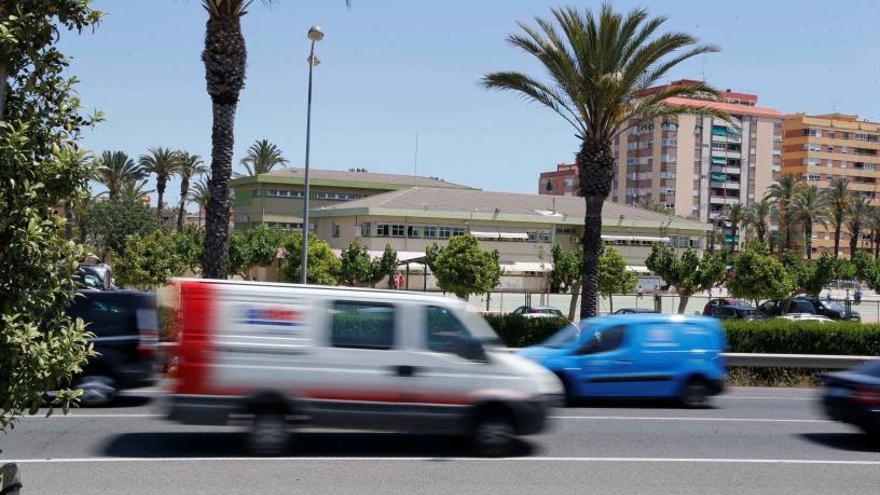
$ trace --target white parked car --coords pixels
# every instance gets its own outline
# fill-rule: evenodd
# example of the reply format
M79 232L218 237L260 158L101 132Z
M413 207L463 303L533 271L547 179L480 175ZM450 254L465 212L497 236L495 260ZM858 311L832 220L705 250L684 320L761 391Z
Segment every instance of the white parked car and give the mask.
M517 308L512 312L512 314L521 316L525 318L565 318L565 316L560 309L550 306L529 306L525 305Z
M826 316L813 314L803 313L790 313L777 318L793 321L804 321L827 322L831 322L835 321Z
M549 406L562 398L563 389L558 377L535 363L492 347L498 336L479 315L467 312L462 301L407 292L197 279L176 281L181 322L176 371L167 399L170 418L188 424L247 424L250 428L249 443L255 451L266 454L282 453L290 440L290 429L302 425L338 428L459 434L470 434L478 451L485 455L504 455L515 445L515 436L538 433L544 426Z

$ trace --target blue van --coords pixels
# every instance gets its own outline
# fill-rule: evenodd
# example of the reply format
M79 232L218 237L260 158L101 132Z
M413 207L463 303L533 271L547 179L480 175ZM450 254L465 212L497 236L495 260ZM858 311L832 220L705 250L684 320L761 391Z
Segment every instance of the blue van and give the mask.
M564 383L568 402L581 398L675 398L687 407L700 407L706 404L709 396L722 392L725 375L725 365L722 353L726 346L725 336L718 320L710 317L661 314L629 314L600 317L567 326L539 345L524 349L518 353L541 364L557 374Z

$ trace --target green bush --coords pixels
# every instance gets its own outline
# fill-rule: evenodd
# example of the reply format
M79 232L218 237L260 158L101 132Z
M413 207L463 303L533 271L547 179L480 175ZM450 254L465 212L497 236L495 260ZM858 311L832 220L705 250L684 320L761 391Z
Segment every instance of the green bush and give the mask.
M546 340L569 322L563 318L525 318L518 315L507 314L503 315L485 315L485 318L507 347L527 347Z
M837 322L831 323L797 322L776 319L758 322L728 321L724 323L730 352L753 353L806 354L854 355L880 355L880 324L863 324L856 322Z

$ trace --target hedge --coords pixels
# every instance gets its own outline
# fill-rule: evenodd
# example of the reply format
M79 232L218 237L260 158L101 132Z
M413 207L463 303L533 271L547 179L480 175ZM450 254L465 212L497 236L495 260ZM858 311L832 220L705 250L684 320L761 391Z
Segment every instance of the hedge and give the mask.
M795 322L784 320L769 320L760 322L724 321L728 344L728 352L757 353L854 355L880 355L880 324L863 324L856 322L819 323L815 322ZM541 318L528 319L517 315L486 315L486 319L504 343L510 347L525 347L536 344L546 339L568 323L565 319Z

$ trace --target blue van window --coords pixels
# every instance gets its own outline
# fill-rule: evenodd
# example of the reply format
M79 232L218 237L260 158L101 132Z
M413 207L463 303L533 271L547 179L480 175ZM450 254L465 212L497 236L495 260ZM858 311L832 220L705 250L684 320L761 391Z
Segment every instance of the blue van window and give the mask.
M609 352L622 347L626 330L624 326L616 326L601 331L595 334L578 352L578 354L591 354Z

